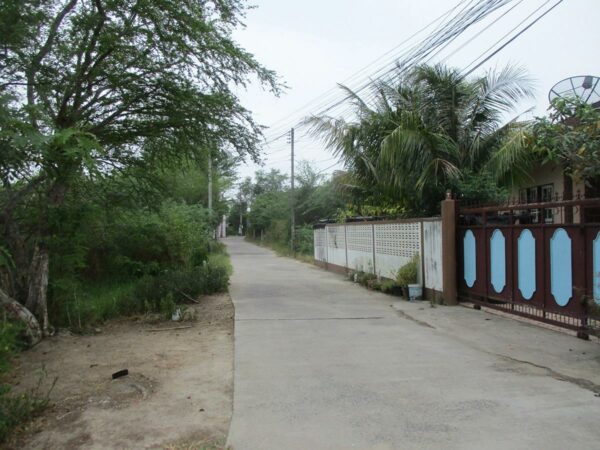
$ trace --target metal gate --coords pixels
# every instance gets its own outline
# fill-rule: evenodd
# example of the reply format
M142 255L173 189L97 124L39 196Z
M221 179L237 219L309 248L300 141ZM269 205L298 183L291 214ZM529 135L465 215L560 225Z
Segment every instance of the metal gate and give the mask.
M460 207L457 226L458 288L460 298L512 313L573 329L598 329L600 325L600 219L596 213L600 210L600 199L579 199L530 204L514 204L486 207Z

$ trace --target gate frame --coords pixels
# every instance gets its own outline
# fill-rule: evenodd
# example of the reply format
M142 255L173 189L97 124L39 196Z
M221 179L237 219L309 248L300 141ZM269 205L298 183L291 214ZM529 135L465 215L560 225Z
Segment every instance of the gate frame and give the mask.
M573 223L573 209L578 210L580 222L586 218L585 208L600 208L600 199L577 199L537 203L520 203L475 207L462 207L459 202L456 208L456 232L454 241L456 246L456 282L458 299L512 314L585 333L600 328L600 309L594 298L593 246L594 236L600 235L600 222ZM560 228L564 229L571 240L571 255L573 293L564 310L557 304L550 289L550 241L555 231ZM524 229L530 229L536 240L536 294L541 290L541 305L520 300L518 290L518 238ZM499 294L492 291L490 283L491 268L490 251L490 239L495 229L502 229L505 242L505 287ZM463 238L467 230L473 230L476 241L477 266L484 264L482 269L477 267L476 290L465 285L464 274ZM547 209L559 212L560 217L558 223L515 223L519 216L514 211L538 210L539 217L544 218ZM489 218L495 214L509 223L490 223ZM478 217L482 222L474 225L466 217ZM483 287L479 278L483 274ZM478 259L483 256L483 263Z

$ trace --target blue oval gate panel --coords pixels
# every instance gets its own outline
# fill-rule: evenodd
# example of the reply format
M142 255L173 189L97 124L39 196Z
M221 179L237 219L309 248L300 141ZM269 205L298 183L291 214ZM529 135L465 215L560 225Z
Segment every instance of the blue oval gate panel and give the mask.
M490 239L491 283L496 293L500 293L504 289L506 282L506 266L505 243L505 239L501 230L495 229Z
M599 232L593 242L593 291L594 299L597 304L600 304L600 232Z
M471 230L467 230L463 239L464 269L464 279L468 287L473 287L476 280L476 243L474 235Z
M524 299L529 300L532 298L536 290L536 247L535 239L531 231L525 228L521 233L518 239L518 287Z
M571 240L567 232L562 228L558 228L554 233L550 242L551 272L551 291L558 306L566 306L571 299L573 290L572 279L572 269Z

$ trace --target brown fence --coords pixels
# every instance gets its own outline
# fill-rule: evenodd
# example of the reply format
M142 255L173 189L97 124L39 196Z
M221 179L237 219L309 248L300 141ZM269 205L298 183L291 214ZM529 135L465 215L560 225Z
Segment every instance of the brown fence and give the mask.
M600 241L600 199L555 200L542 203L512 204L483 207L460 207L457 220L457 285L460 298L523 316L574 329L598 329L600 325Z

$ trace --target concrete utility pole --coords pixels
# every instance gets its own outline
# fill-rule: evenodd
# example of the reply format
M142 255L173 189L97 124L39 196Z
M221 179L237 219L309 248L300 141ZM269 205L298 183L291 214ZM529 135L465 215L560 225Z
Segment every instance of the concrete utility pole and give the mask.
M294 253L295 229L295 221L294 204L295 200L294 181L294 128L291 128L290 136L291 150L291 192L290 196L291 214L291 249Z
M212 155L210 150L209 149L208 158L208 210L212 212L213 194L212 171Z

